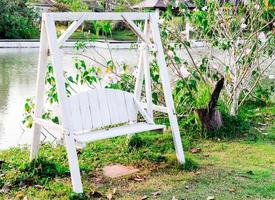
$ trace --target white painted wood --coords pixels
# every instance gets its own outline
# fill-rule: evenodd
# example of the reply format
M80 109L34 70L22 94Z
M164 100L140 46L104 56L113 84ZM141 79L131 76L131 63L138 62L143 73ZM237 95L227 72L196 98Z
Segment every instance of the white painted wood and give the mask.
M89 93L86 92L78 94L79 106L81 115L82 125L82 129L84 129L84 130L92 128L93 126L92 118L90 110L90 103L88 98L88 94Z
M105 112L107 111L101 110L102 105L101 107L100 103L101 104L99 100L97 95L97 91L90 91L88 92L87 93L89 98L90 112L91 112L92 124L91 128L95 128L103 126L111 122L109 121L104 120L104 118L105 116L108 120L109 117L105 115L110 115L109 114L108 112L104 115L102 115L104 111ZM102 121L102 119L105 123L103 125Z
M127 107L124 94L126 92L124 92L120 90L116 90L116 94L115 92L116 98L116 109L118 110L119 122L123 123L125 122L129 122L130 120L128 116Z
M44 13L43 15L47 16L51 16L55 21L73 21L78 20L84 13L86 16L85 20L90 20L88 21L97 20L123 20L122 15L127 17L130 20L148 20L149 18L149 13L134 13L124 12L118 13L120 12L115 13L111 12L63 12L65 13L58 12L60 13L57 12L53 13Z
M40 43L39 58L38 64L37 81L36 86L37 84L36 92L36 96L35 105L36 105L34 113L34 117L37 118L41 118L42 116L43 104L44 98L45 80L47 67L47 63L48 59L47 58L48 48L46 30L44 18L42 18L41 29ZM33 132L31 149L30 158L31 160L35 158L37 155L39 147L41 132L40 134L41 127L38 123L34 123L34 126L32 132Z
M143 132L153 130L157 130L165 128L165 126L163 125L157 125L153 124L153 125L145 123L135 123L137 124L126 125L103 130L94 131L90 133L81 134L75 135L75 139L78 141L83 142L88 142L93 141L110 138L119 136L126 135L134 133Z
M168 113L168 111L167 107L153 104L152 107L153 110L156 111L164 113ZM141 103L141 106L146 109L147 109L147 104L145 103Z
M134 101L137 108L141 115L143 116L147 123L152 124L154 124L154 122L152 118L150 118L152 117L148 115L142 107L141 103L134 98Z
M97 98L99 103L100 113L100 117L102 122L102 126L106 126L111 124L111 118L108 104L108 100L105 92L104 89L98 89L100 90L96 90Z
M62 135L64 131L63 126L59 125L47 120L45 120L41 118L34 118L34 122L39 125L47 128L51 130L53 130L57 132L58 134Z
M184 157L179 130L172 97L167 68L164 57L157 20L155 14L145 13L47 13L43 15L40 54L37 87L37 95L34 128L34 134L31 155L33 159L37 153L40 134L41 125L55 129L64 134L70 169L73 188L74 192L83 193L79 166L77 156L75 138L80 142L85 142L113 137L151 130L163 129L165 125L155 125L151 113L153 109L163 112L167 112L170 120L177 157L180 163L184 163ZM62 55L59 44L64 43L81 21L74 22L62 37L58 40L56 34L55 21L74 21L79 19L84 20L126 20L143 40L142 44L148 44L140 55L139 62L139 72L134 94L111 89L97 89L78 94L68 98L66 92L62 63ZM46 70L48 47L49 47L54 68L60 110L61 110L61 125L57 125L42 119L41 118L43 103L43 95ZM149 20L155 46L157 50L157 59L160 69L160 74L163 86L165 99L167 107L161 106L153 105L151 100L151 88L149 68L149 41L150 43L147 20ZM145 105L140 103L140 98L144 69L146 74L146 90L147 102ZM134 24L132 20L146 20L147 27L144 33ZM137 122L137 115L138 111L144 118L146 123ZM106 126L119 124L122 123L127 123L126 125L114 127L106 129ZM143 108L147 108L148 114Z
M151 45L151 43L148 37L143 33L142 32L138 26L137 28L137 26L134 22L130 20L125 16L122 13L122 18L123 18L125 22L136 35L145 43L149 46Z
M150 57L149 49L149 45L147 44L146 43L143 56L144 64L145 83L146 100L147 106L147 111L148 115L152 120L153 118L152 99L151 81L150 70L150 66L148 58ZM146 23L145 32L147 38L150 38L149 27L149 23Z
M72 96L68 99L68 103L70 108L70 115L72 119L73 131L77 131L83 129L82 122L82 118L80 110L80 102L78 98L78 95L74 95Z
M168 109L168 114L171 127L173 136L173 139L175 147L177 158L180 163L185 163L185 159L179 129L175 110L172 96L172 92L169 80L168 72L165 60L165 58L161 41L159 29L157 19L155 15L154 14L150 14L150 23L154 42L157 46L158 51L157 52L157 59L160 69L160 75L164 92L165 101Z
M63 46L63 45L66 41L73 33L73 32L77 30L77 29L84 21L86 17L86 14L83 14L80 18L72 23L68 28L58 39L58 44L60 47Z
M55 26L54 21L51 15L48 15L45 19L47 33L52 60L53 65L56 79L56 84L60 105L62 116L62 122L64 129L69 130L65 135L65 141L71 175L72 183L74 192L83 193L83 189L81 181L80 171L78 162L75 142L73 136L73 128L67 100L65 85L64 77L63 76L62 59L57 39Z
M128 117L130 122L132 123L137 121L137 108L136 108L134 100L133 95L127 92L124 92L124 96L127 112Z

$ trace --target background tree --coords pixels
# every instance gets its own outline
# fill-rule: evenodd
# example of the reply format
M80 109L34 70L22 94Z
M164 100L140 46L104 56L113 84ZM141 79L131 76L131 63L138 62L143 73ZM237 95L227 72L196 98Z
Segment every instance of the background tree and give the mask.
M38 19L39 19L35 11L31 8L26 5L27 0L16 0L12 1L6 0L0 0L0 38L3 39L30 38L38 37L39 32L38 29L39 25L38 24Z

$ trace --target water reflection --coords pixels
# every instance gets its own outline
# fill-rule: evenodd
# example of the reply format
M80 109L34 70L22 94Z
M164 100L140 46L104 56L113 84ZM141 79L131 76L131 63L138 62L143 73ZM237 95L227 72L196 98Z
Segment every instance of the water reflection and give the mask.
M21 124L25 98L32 97L35 95L38 49L0 49L0 149L3 149L20 144L29 143L31 136L28 129L25 133ZM123 60L131 65L136 65L137 61L137 54L136 50L128 50L113 50L112 55L115 60ZM64 57L63 62L68 72L70 70L74 61L71 48L64 51ZM94 50L90 49L87 53L94 56L95 59L103 61L101 55L107 58L110 57L108 49L98 49L99 56ZM88 66L93 62L87 62Z

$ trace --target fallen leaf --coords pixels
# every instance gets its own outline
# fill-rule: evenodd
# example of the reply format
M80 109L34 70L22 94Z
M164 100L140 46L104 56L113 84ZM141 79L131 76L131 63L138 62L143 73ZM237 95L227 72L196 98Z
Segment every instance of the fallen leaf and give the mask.
M15 198L16 197L18 199L22 199L24 195L23 194L22 192L16 192Z
M179 200L174 196L173 195L172 200Z
M200 175L202 173L200 171L196 171L195 174L196 175Z
M28 200L27 196L26 196L22 199L24 200Z
M211 156L209 155L211 154L205 154L202 156L207 157Z
M0 193L4 193L4 194L8 193L11 189L11 185L12 184L8 183L4 185L0 191Z
M192 148L190 151L193 153L200 153L202 151L201 148Z
M234 188L230 188L229 191L231 192L235 192L237 190Z
M144 195L146 196L141 197L141 200L149 199L148 198L148 196Z
M45 187L41 185L35 185L34 187L39 189L43 189Z
M161 192L159 191L154 192L152 193L153 197L155 197L161 194Z
M117 190L117 188L114 188L112 192L114 193L112 194L116 194Z
M207 200L215 200L215 197L213 196L209 196L208 195Z
M144 178L140 176L137 175L137 176L132 179L139 182L140 182L144 180Z
M110 193L106 195L106 198L109 200L113 199L112 198L112 194Z

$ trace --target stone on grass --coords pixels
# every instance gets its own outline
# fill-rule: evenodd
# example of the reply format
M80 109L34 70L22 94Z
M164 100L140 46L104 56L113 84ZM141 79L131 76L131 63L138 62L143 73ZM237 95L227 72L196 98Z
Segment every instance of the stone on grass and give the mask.
M133 167L129 166L125 166L118 164L113 165L105 166L103 169L103 174L108 177L113 178L115 178L123 176L132 174L138 172L139 170Z

